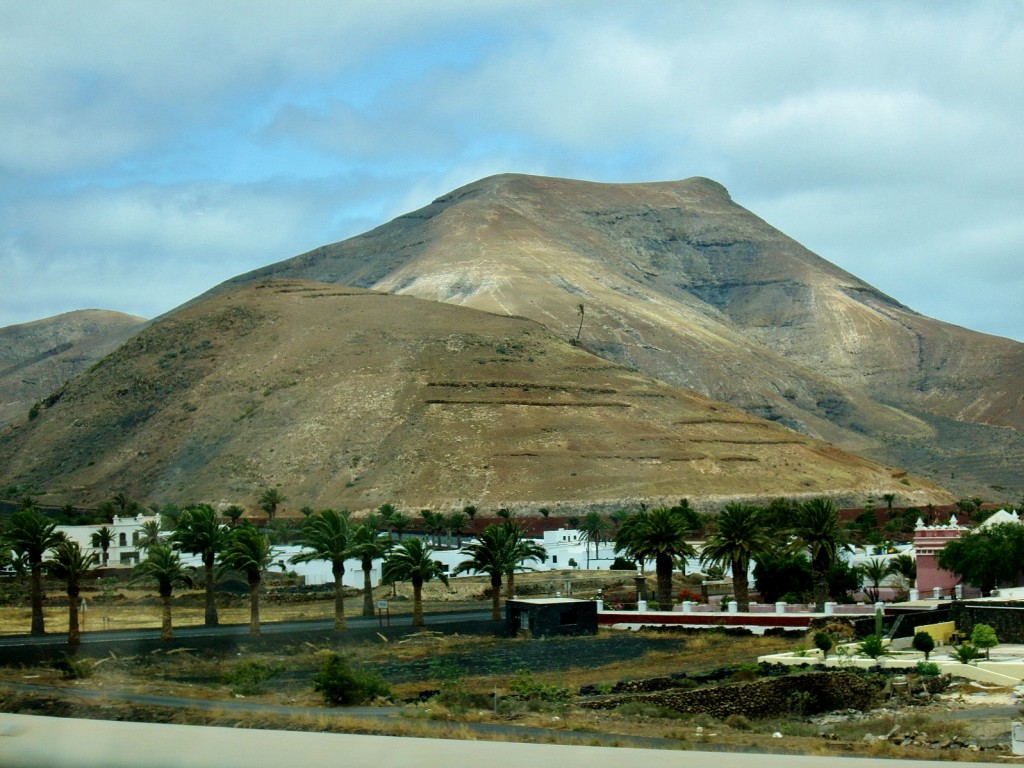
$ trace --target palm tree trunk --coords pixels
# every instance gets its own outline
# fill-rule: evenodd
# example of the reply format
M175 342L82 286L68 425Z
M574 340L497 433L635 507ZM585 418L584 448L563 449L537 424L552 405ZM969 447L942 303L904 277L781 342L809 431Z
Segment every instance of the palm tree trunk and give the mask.
M363 601L362 616L372 618L374 615L374 608L372 590L371 572L372 568L372 560L368 558L364 558L362 562L362 567L364 579L363 590Z
M660 552L655 559L657 583L657 591L659 607L662 610L667 610L672 604L672 578L673 564L671 556Z
M73 648L77 648L81 643L79 620L79 591L76 585L74 588L70 584L67 592L69 604L69 618L68 645Z
M812 564L812 574L813 594L815 602L815 612L824 612L824 605L828 597L828 571L817 564Z
M739 611L744 612L749 611L749 593L748 570L748 564L741 559L734 559L731 565L732 569L733 590Z
M344 587L343 583L344 573L344 568L343 563L334 563L332 566L332 573L334 577L334 611L335 615L334 628L337 632L346 628L344 610L344 597L343 593Z
M506 588L506 599L512 599L515 595L515 575L514 571L509 571L505 574Z
M250 592L250 636L260 636L261 632L260 626L259 605L259 596L260 580L256 579L249 582Z
M161 640L171 640L173 636L171 605L171 596L169 592L168 594L161 594L162 614L161 629Z
M217 626L219 622L215 598L215 553L211 553L204 555L205 581L205 613L204 622L205 626Z
M31 592L31 628L30 633L33 635L41 635L45 634L44 620L42 605L43 596L42 587L42 571L41 562L35 562L31 564L30 588Z
M501 616L500 611L500 605L502 578L501 573L492 573L490 577L492 597L491 617L492 621L500 621Z
M412 582L413 588L413 608L412 627L423 627L424 623L422 601L422 587L423 583L421 579L414 578Z

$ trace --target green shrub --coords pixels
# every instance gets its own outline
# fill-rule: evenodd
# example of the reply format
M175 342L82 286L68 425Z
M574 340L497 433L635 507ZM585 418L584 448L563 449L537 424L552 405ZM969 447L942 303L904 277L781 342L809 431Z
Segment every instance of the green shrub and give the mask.
M232 694L243 695L256 695L262 692L262 686L268 681L281 674L284 670L284 665L269 665L253 660L247 660L240 663L222 675L222 682L231 686Z
M93 661L75 656L65 656L54 661L52 666L56 670L61 671L64 679L84 679L92 676L94 669Z
M934 639L928 632L916 632L911 643L914 649L924 653L927 662L930 652L934 649L935 643Z
M568 689L557 686L544 684L534 679L530 671L523 669L518 669L509 683L509 688L512 694L522 700L526 701L535 702L558 709L567 707L572 700L572 694Z
M998 639L995 630L990 625L982 623L977 623L973 628L971 635L971 642L976 648L985 650L986 658L989 658L989 650L998 644Z
M827 659L828 652L834 647L834 642L831 636L825 632L817 632L813 638L815 646L823 652L823 657Z
M341 706L361 704L375 697L387 697L391 695L390 690L377 673L353 670L345 658L332 652L313 678L314 689L321 694L327 703Z
M968 664L981 656L980 652L977 647L969 643L964 643L956 648L954 655L959 662L964 664Z
M924 676L936 676L940 674L940 668L936 663L924 661L926 662L918 662L915 668L915 672L919 675Z
M752 729L752 724L748 717L741 714L731 714L725 720L725 724L735 730L739 730L748 731Z
M888 650L884 644L883 638L879 635L873 634L865 637L861 642L858 649L859 653L870 658L875 659L888 654Z

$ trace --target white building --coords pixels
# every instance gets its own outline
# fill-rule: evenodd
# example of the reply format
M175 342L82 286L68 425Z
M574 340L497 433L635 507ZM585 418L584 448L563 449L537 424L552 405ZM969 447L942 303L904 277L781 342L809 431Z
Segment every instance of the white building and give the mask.
M57 530L65 534L67 538L78 543L83 552L95 552L101 565L118 566L132 566L140 561L141 553L138 545L143 533L143 524L150 521L155 521L159 519L156 515L146 516L139 514L134 517L113 517L113 523L74 526L64 525L57 526ZM113 535L113 540L107 552L107 562L103 563L103 554L101 548L92 546L92 535L105 527L110 529Z

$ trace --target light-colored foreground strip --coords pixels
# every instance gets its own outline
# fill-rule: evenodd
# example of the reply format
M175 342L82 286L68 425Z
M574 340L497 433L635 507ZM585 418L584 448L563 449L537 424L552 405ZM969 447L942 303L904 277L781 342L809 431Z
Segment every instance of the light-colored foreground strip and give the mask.
M106 768L208 768L250 768L257 766L376 768L426 768L481 764L489 768L521 768L525 765L597 768L620 768L624 765L641 765L645 768L679 768L683 766L722 768L748 765L754 768L891 768L893 761L863 758L833 758L653 750L369 736L123 722L0 714L0 764L5 768L73 768L102 766ZM915 768L948 768L949 762L915 761Z

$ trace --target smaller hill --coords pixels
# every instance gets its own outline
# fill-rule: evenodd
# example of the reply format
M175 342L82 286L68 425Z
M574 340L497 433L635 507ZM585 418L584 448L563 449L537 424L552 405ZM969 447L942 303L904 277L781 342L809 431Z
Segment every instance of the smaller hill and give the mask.
M79 310L28 323L0 328L0 426L25 417L33 405L57 390L69 380L115 349L132 335L140 330L147 321L139 317L105 310Z
M533 321L415 298L289 279L249 284L198 302L155 322L71 383L33 420L0 436L0 463L12 482L30 482L74 503L100 500L116 490L149 502L254 502L263 488L280 485L290 507L369 509L387 501L406 509L441 509L473 503L483 508L582 505L610 507L640 501L825 494L844 499L895 491L910 504L949 500L938 487L720 403L716 403L590 354Z

